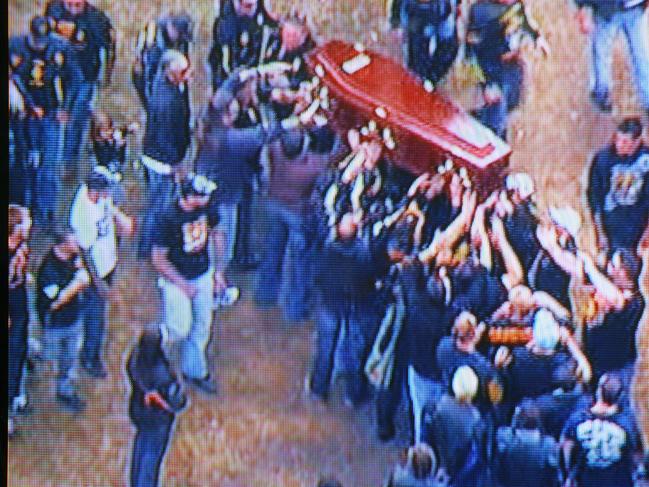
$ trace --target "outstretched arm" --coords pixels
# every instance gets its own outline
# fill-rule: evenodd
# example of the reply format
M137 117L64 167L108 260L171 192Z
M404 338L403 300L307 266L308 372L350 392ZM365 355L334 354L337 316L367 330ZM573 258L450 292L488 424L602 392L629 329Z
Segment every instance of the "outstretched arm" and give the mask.
M547 227L540 225L538 225L536 234L540 244L545 251L549 254L553 261L567 273L573 276L577 276L577 257L570 252L560 247L557 241L557 237L556 230L552 227Z
M511 245L507 237L503 222L498 216L493 216L491 220L494 238L503 259L506 270L506 274L502 276L502 282L508 290L523 282L524 275L521 263Z
M463 202L461 212L449 225L444 231L436 235L429 247L420 252L418 256L419 260L425 263L430 262L443 247L452 248L463 235L469 230L472 218L477 205L477 193L472 191L466 191L463 196Z
M591 256L584 252L579 252L578 257L583 263L584 270L599 293L611 304L617 309L621 309L627 300L622 290L615 285L605 274L600 271L594 263Z

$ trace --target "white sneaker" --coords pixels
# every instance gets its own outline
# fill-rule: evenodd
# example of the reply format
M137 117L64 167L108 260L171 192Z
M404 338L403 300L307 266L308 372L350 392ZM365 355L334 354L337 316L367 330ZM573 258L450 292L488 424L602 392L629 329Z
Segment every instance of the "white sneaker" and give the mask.
M229 286L221 293L215 295L214 300L213 308L218 309L219 307L223 307L232 306L238 300L240 295L240 291L238 287L234 286Z

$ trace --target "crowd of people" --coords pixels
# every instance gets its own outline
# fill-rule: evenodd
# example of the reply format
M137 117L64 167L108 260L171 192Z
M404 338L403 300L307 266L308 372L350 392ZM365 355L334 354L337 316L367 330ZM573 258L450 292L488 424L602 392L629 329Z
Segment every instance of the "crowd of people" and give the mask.
M25 375L29 372L30 321L40 323L44 357L57 363L55 393L58 404L68 412L81 415L87 405L75 385L76 364L97 381L108 376L102 355L120 239L138 237L137 258L154 269L162 301L161 323L145 327L125 366L131 385L129 414L136 429L130 475L132 486L155 486L177 413L187 408L186 387L215 396L219 387L207 353L219 307L234 304L240 291L227 279L231 270L255 271L253 298L259 308L280 307L289 322L314 319L317 336L305 391L315 400L328 401L336 377L344 378L344 402L353 408L373 402L378 436L383 442L405 434L411 446L385 483L390 486L528 486L631 487L647 480L647 458L643 453L630 386L635 372L637 330L645 305L640 289L641 255L649 246L649 154L640 117L626 117L591 163L586 196L596 229L597 254L578 248L582 217L571 206L537 208L535 179L522 171L508 174L496 190L486 193L473 182L471 170L449 161L422 174L412 174L395 166L385 146L394 142L372 120L343 134L311 102L328 103L319 75L310 73L305 56L319 42L309 18L296 11L279 18L259 0L223 0L218 6L208 61L213 92L203 110L192 109L194 18L188 13L169 13L147 23L136 38L137 54L131 69L133 86L146 114L146 123L116 127L109 115L95 108L98 88L109 84L115 58L115 32L107 16L85 0L50 0L44 12L31 20L28 34L9 38L10 161L9 250L9 430L13 435L18 415L25 409ZM478 0L462 11L455 0L403 0L389 3L388 21L403 43L405 64L430 92L461 58L478 71L485 102L474 115L502 138L508 137L507 113L520 104L524 75L521 53L528 38L546 55L550 48L520 0ZM619 2L576 0L582 29L593 33L594 80L591 97L598 109L610 110L611 39L622 29L629 44L641 104L649 110L646 0ZM143 131L142 152L135 164L144 175L146 204L142 215L127 215L123 177L128 160L127 137ZM54 240L32 276L28 271L32 217L35 228ZM77 177L87 144L92 146L91 168L63 213L62 184ZM409 414L409 431L399 432L397 417L402 402ZM255 254L255 237L263 250ZM260 220L263 235L254 234Z

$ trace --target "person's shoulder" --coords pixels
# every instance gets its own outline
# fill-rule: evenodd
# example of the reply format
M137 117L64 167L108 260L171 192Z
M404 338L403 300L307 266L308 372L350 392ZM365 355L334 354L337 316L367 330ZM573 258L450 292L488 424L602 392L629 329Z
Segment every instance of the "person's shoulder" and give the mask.
M13 52L20 51L26 49L27 43L27 35L23 34L18 34L8 37L8 49L10 53Z
M613 144L609 143L600 149L596 152L593 158L593 166L598 168L605 167L615 164L616 156Z
M566 421L563 430L563 435L571 435L573 434L572 430L578 425L583 422L593 417L593 415L587 407L583 409L578 409L572 412Z

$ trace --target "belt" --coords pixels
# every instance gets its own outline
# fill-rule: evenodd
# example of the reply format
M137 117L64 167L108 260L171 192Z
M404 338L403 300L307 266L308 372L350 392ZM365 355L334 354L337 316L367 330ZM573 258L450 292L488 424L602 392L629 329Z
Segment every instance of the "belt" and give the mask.
M152 158L143 154L141 157L141 161L143 165L152 171L158 174L163 175L169 175L172 173L172 169L171 165L162 162Z

